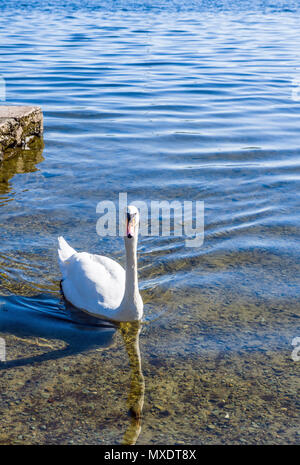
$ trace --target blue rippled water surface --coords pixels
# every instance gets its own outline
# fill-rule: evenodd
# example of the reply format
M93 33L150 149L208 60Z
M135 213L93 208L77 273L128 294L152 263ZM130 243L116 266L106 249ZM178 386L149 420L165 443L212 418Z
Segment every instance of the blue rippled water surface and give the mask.
M1 81L6 91L6 104L41 105L44 115L44 151L24 153L0 166L0 283L3 332L13 333L23 319L43 335L45 313L57 321L57 331L61 334L63 324L69 332L72 318L61 302L56 252L58 235L64 235L76 249L109 255L125 264L121 238L101 238L96 234L97 203L102 200L118 200L119 192L126 192L129 200L203 201L205 210L204 244L200 247L187 248L184 237L141 237L139 243L139 277L145 303L145 337L144 356L170 357L201 357L201 353L237 353L241 350L272 350L289 354L299 321L299 289L300 58L299 2L262 0L148 1L9 1L0 4L0 27ZM166 427L154 441L180 441L180 427L174 434ZM185 430L185 441L201 442L190 423ZM150 435L141 440L152 442Z

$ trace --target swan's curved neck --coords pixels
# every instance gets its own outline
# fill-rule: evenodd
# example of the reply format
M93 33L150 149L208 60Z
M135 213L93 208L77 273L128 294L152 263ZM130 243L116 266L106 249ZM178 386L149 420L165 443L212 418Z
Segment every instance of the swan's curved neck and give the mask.
M123 299L119 308L118 315L119 322L120 320L127 321L138 320L141 318L143 311L143 303L140 295L138 286L137 263L137 235L129 240L126 236L124 239L126 252L126 267L125 290Z
M136 237L129 239L126 237L124 238L126 253L126 271L125 290L124 299L122 300L127 300L128 303L134 301L136 295L139 294L138 286L137 263L137 241Z

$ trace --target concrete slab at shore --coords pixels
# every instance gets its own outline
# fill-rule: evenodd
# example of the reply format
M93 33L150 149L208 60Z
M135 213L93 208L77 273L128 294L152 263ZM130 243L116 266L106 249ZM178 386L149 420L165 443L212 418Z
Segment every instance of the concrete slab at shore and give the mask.
M36 136L41 137L43 132L43 115L40 107L28 106L12 106L0 105L0 163L3 158L6 150L16 147L26 147Z

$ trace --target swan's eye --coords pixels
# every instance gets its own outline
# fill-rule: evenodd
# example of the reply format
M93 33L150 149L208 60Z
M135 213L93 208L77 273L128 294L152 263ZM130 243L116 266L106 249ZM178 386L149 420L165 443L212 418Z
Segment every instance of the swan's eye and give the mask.
M136 221L135 218L136 213L132 214L131 214L127 212L127 229L126 234L128 238L132 238L134 234L135 222Z
M127 212L127 218L128 222L132 220L132 219L136 217L136 211L135 213L131 213Z

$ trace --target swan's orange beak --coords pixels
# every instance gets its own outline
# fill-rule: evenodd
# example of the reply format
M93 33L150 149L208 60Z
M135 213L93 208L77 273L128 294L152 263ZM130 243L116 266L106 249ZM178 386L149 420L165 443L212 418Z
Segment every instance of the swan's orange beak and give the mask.
M128 238L132 238L134 236L135 222L135 217L127 213L127 223L126 234Z

